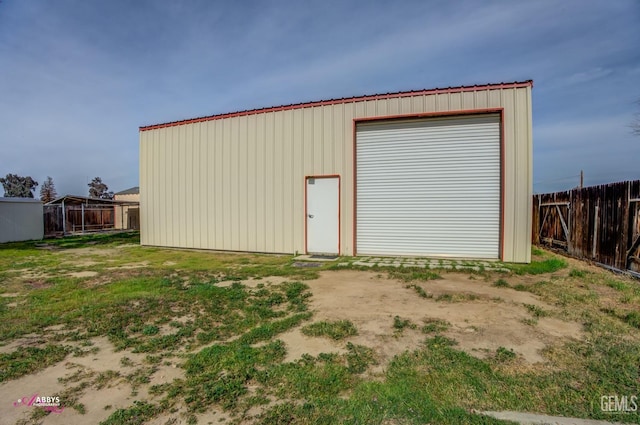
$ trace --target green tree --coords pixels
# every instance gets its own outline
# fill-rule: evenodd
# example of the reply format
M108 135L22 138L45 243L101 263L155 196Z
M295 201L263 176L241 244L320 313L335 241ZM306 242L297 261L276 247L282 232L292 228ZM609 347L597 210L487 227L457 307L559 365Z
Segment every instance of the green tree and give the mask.
M4 188L4 197L13 197L34 198L34 193L38 185L37 181L33 180L30 176L22 177L15 174L7 174L5 178L0 178L0 182Z
M108 191L108 186L104 183L102 181L100 177L96 177L88 184L89 188L89 197L92 197L102 199L113 199L113 192Z
M55 200L58 197L53 180L49 175L41 187L40 192L40 199L45 203Z

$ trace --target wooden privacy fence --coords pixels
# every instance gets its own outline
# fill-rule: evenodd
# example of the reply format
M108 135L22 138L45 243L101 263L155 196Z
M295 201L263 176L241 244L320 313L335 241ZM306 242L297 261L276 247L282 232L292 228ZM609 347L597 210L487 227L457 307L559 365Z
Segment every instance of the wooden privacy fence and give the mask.
M577 188L570 191L533 195L533 243L539 245L548 245L563 249L572 256L592 260L603 265L637 274L640 270L640 180L636 180L583 188Z
M49 236L60 235L64 233L63 220L62 205L44 205L43 209L44 221L44 233L45 237Z

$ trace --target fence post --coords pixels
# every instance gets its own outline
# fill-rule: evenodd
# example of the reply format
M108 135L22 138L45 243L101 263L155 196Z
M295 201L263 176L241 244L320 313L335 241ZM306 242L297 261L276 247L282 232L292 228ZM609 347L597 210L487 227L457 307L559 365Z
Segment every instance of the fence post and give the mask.
M623 214L622 233L620 243L620 259L618 260L619 264L616 266L620 269L623 270L627 269L627 251L629 248L629 242L630 208L631 191L630 190L630 181L628 181L625 187L626 196L623 197Z
M538 220L536 230L536 238L539 244L541 243L540 238L542 225L541 208L542 196L543 195L539 194L537 195L538 199Z
M567 225L568 229L567 234L567 251L572 255L574 255L573 249L574 245L572 241L574 237L575 233L574 229L571 228L574 197L574 190L571 190L569 194L569 204L567 208ZM582 188L582 181L581 186Z
M64 200L63 198L62 205L62 217L63 227L62 225L63 231L63 235L67 234L66 233L66 213Z
M594 219L593 230L592 256L592 260L596 258L596 252L598 236L599 220L599 198L595 207Z

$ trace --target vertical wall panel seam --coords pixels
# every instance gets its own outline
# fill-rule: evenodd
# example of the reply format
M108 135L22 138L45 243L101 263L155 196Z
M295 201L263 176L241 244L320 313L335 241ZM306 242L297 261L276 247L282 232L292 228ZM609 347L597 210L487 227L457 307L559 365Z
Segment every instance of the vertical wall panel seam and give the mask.
M180 206L180 210L178 218L179 222L179 246L182 247L186 246L186 206L187 200L186 191L190 189L185 187L188 181L187 176L188 171L186 145L186 126L181 126L179 132L181 167L184 167L181 174L179 193L180 199L179 204Z
M221 187L222 187L221 200L222 205L221 212L221 229L222 245L223 249L229 249L227 245L227 224L226 226L228 214L227 210L231 206L226 202L226 198L225 194L230 192L226 185L231 184L224 178L227 174L228 176L227 163L225 156L227 149L226 134L225 129L227 121L222 120L220 123L221 130L221 137L220 139L222 143L221 150L221 161L222 165Z
M522 127L520 121L522 115L519 109L520 103L519 95L520 93L512 89L509 89L510 96L513 100L514 104L513 111L515 111L514 116L514 158L515 172L514 181L516 185L516 195L517 199L513 201L514 209L514 223L511 259L518 257L522 251L523 246L520 236L522 228L521 222L527 217L527 211L521 211L521 203L519 199L523 197L524 193L523 188L527 173L526 165L520 163L521 152L524 147L525 138L522 133Z
M300 242L301 252L305 252L306 242L305 228L306 224L306 217L304 214L305 204L305 199L303 191L305 190L306 180L304 183L296 181L299 193L297 195L301 199L300 206L302 210L298 213L299 217L302 213L302 219L300 222L299 230L302 234L302 241ZM300 145L299 160L300 168L299 179L304 179L305 173L305 151L306 147L304 143L304 112L300 109L298 113L300 117L299 122L300 129L299 130L300 139L298 142Z
M261 213L261 223L260 227L261 239L261 245L265 251L268 251L267 246L267 236L266 232L267 226L267 216L268 212L267 197L267 183L266 171L268 166L267 155L268 146L267 123L267 115L265 114L261 117L262 123L262 128L261 141L262 145L261 172L262 173L261 180L262 184Z
M237 178L237 195L234 196L236 207L235 219L237 223L236 237L237 243L233 249L236 250L240 250L240 248L243 244L242 238L243 234L243 225L241 220L243 213L242 208L243 200L246 196L246 193L243 189L243 181L246 176L244 175L245 171L241 161L247 159L242 157L243 152L242 143L242 131L243 121L248 117L244 116L236 117L237 126L234 145L236 150L234 156Z
M267 245L268 247L267 234L267 214L268 210L267 191L267 179L265 174L262 179L263 185L263 198L262 200L263 204L262 227L262 232L264 239L264 249L268 251ZM267 166L268 168L267 153L268 148L267 139L267 117L266 113L263 117L263 153L264 151L263 160L263 165L262 172L266 174Z
M191 244L198 246L200 245L200 232L195 232L196 208L197 206L199 210L199 195L198 190L200 186L200 179L196 179L196 173L198 173L200 167L198 154L199 150L199 132L197 137L196 134L196 129L199 129L199 123L192 127L192 136L190 141L192 152L191 160L192 164L190 180L191 180L191 197L190 202L191 206L190 217L190 221L187 225L189 229L188 234L190 234L192 239Z
M276 129L275 114L270 114L271 126L271 130L270 151L269 156L271 160L269 167L270 184L271 190L269 201L269 231L270 251L275 253L275 232L274 228L275 220L275 205L274 198L276 191L276 174L273 172L274 168L276 153Z
M300 239L304 237L299 234L298 216L297 216L300 209L297 208L296 199L297 179L300 174L298 171L296 161L298 152L297 150L299 141L296 139L295 128L296 115L295 111L291 111L290 120L290 126L291 150L292 148L290 161L291 171L290 177L291 181L290 195L291 215L291 224L292 228L290 234L290 241L293 252L300 252Z
M251 156L250 149L249 137L251 121L247 118L245 121L244 137L245 151L247 158L244 158L246 168L245 193L245 213L246 221L245 238L247 247L254 247L255 251L255 243L251 239L249 228L247 224L250 216L249 211L250 210L253 198L253 189L252 191L253 184L250 180L250 176L249 169L250 165L246 159Z
M216 223L212 223L211 218L211 198L210 194L211 180L211 173L212 165L210 162L210 152L213 147L209 145L208 135L210 123L203 123L200 142L203 143L206 148L205 161L204 159L205 168L204 173L206 177L206 184L203 192L203 196L206 196L204 206L205 206L204 221L206 224L206 237L204 246L209 249L215 246L211 239L211 234L212 224L214 227Z
M148 201L149 208L161 207L156 205L157 199L152 192L157 189L152 184L152 179L160 177L155 173L153 168L150 167L148 176L146 194ZM152 231L152 238L154 243L160 240L159 234L160 228L158 221L155 219L154 214L160 214L160 211L152 211L148 214L149 222L149 226ZM151 142L162 148L165 152L163 156L167 157L166 153L167 147L163 140L166 139L166 132L158 132L151 138ZM151 156L153 152L148 150L147 153L147 159L156 159ZM161 164L154 164L155 168L161 166ZM166 217L164 221L166 224ZM166 207L163 204L162 207Z
M522 258L529 243L520 237L526 231L523 199L531 189L532 172L531 147L532 132L530 120L531 110L530 87L509 90L473 91L455 94L436 93L403 98L377 99L261 113L240 117L238 134L233 136L229 123L239 117L208 121L206 130L202 128L203 123L191 123L147 131L150 138L141 138L141 151L146 165L142 191L148 207L145 213L149 237L158 243L169 242L219 249L230 249L293 252L304 247L304 224L307 218L297 211L304 207L304 177L315 173L341 175L340 242L342 253L352 253L352 237L355 232L352 165L353 129L346 120L350 111L355 118L398 113L412 114L447 111L453 109L493 108L503 106L506 112L505 159L505 215L504 236L506 244L505 256ZM220 124L220 148L200 145L209 142L208 130L213 130ZM262 140L264 156L250 159L250 140ZM250 136L249 126L259 122L264 134L258 137L259 130ZM250 218L255 224L255 231L240 230ZM185 154L190 157L186 162L193 162L191 170L181 170ZM186 220L193 240L185 241L184 224ZM249 208L257 211L259 202L265 214L249 214ZM154 137L158 138L153 147L142 145ZM185 205L179 205L183 202L181 191L187 191ZM185 143L192 143L193 153L186 150ZM184 134L184 127L196 124L198 129L191 128ZM230 184L230 179L236 179L237 188ZM279 215L278 211L283 208L291 210ZM254 163L255 174L248 172ZM213 214L219 205L221 214ZM198 230L206 231L206 236L199 234ZM184 208L192 208L184 216ZM233 223L233 229L228 229L229 223ZM165 180L171 185L161 185ZM529 122L517 122L523 118Z
M202 249L207 246L203 242L203 235L207 235L208 227L207 223L202 221L205 215L205 211L203 211L203 206L206 202L206 198L204 196L204 187L206 187L207 180L204 178L205 176L203 164L203 158L206 158L206 154L202 144L202 127L205 123L197 123L198 135L195 139L195 143L198 148L198 153L195 157L195 159L198 163L198 175L194 175L194 179L197 179L199 183L197 197L198 195L198 209L194 214L194 222L193 229L194 235L198 234L198 247Z
M155 232L153 237L154 243L158 241L159 237L162 233L162 230L160 226L160 215L162 210L161 208L165 206L160 204L160 188L158 185L154 185L154 190L152 194L153 198L152 226ZM153 179L160 178L159 174L158 165L159 157L156 158L156 152L152 149L160 149L160 146L166 146L167 134L157 132L156 137L149 153L151 158L153 158L154 166L151 170L151 178L152 180L147 183L152 184Z
M528 199L529 203L527 208L528 212L528 216L526 234L526 242L527 240L525 256L523 260L527 262L531 261L531 242L532 228L533 202L531 194L533 193L533 138L532 129L533 125L532 102L532 88L528 86L525 90L527 99L526 102L526 117L528 125L527 126L527 146L526 151L527 157L528 179L527 185Z
M174 192L174 185L177 178L175 168L176 166L175 161L176 157L174 152L177 148L177 140L174 140L174 133L168 129L166 132L161 132L162 138L158 140L164 151L165 161L165 181L167 190L171 191L171 199L174 201L169 204L165 201L162 206L168 213L163 220L166 228L162 236L168 246L175 246L173 222L173 218L175 214L177 193Z

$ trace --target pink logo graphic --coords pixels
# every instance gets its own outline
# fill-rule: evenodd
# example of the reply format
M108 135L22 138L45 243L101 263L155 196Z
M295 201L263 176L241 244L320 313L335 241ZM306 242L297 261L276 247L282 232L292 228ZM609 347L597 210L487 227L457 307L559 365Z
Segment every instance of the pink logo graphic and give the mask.
M54 413L61 413L64 409L64 407L60 406L60 398L57 396L53 397L47 396L40 396L36 393L31 396L27 396L20 398L15 402L13 402L14 407L24 406L28 406L39 407L47 411Z

